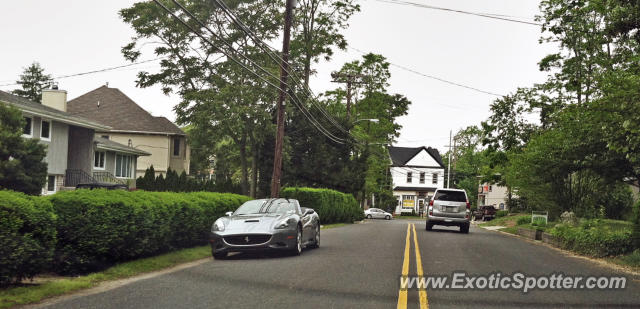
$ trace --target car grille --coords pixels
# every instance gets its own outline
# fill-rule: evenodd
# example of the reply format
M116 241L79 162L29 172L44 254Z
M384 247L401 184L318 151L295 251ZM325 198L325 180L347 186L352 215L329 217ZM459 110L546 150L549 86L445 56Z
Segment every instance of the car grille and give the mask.
M252 234L250 235L240 235L228 236L224 237L224 241L232 245L253 245L265 243L269 241L272 235L256 234Z

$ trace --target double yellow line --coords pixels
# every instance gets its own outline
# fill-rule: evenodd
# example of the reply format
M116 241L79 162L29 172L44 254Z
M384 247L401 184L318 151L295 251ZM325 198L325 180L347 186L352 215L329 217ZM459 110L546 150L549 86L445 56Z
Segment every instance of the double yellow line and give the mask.
M417 236L414 224L408 224L407 231L402 272L403 277L408 278L410 258L410 247L411 231L413 231L413 235L417 274L418 278L422 279L424 275L422 265L421 258ZM403 309L407 308L407 302L408 290L401 288L399 291L397 307L399 309ZM419 301L421 309L428 309L428 301L425 287L419 287Z

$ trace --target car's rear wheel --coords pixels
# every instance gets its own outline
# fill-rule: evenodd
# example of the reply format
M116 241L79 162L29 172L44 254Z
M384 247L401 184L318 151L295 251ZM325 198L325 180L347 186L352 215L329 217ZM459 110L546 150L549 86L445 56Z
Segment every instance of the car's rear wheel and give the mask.
M372 215L368 214L370 215L367 215L367 219L372 219Z
M291 252L292 255L300 255L302 252L302 232L300 227L298 227L296 237L296 243L294 247Z
M320 225L318 224L316 228L314 240L312 244L309 246L312 248L318 248L320 245Z
M470 225L468 224L464 224L466 225L461 225L460 228L460 232L463 233L468 234L469 232Z
M426 229L427 231L431 231L433 227L433 224L432 224L428 222L426 224Z
M226 252L220 252L216 253L213 253L213 258L216 259L223 259L227 257L228 253Z
M391 218L388 214L385 218L387 220L391 220Z

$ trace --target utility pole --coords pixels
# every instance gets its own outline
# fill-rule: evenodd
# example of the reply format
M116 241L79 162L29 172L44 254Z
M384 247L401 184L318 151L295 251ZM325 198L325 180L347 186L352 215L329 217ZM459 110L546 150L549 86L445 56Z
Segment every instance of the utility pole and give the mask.
M452 147L452 130L450 130L450 141L449 145L446 146L449 147L448 167L447 180L447 188L450 188L450 179L451 165Z
M274 155L274 161L271 188L271 197L275 198L279 197L281 175L282 173L282 156L284 137L284 131L285 111L284 104L286 93L289 65L288 60L289 56L290 34L292 23L292 18L295 0L286 0L285 19L282 54L281 70L279 95L277 105L277 128Z
M334 72L330 74L334 80L331 82L341 83L345 83L347 90L347 104L346 106L347 120L348 122L350 117L351 111L351 101L352 93L351 95L352 85L361 84L366 83L362 80L367 76L361 74L349 73L344 73Z

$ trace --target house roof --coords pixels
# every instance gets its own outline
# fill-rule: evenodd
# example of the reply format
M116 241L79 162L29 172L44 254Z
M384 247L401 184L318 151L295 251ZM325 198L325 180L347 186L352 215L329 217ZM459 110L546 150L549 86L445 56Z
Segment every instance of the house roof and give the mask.
M438 150L434 148L424 146L420 147L400 147L390 146L389 151L393 166L403 166L423 150L427 151L428 154L433 157L436 162L442 167L444 167L443 162Z
M117 88L110 88L106 86L102 86L96 89L69 101L67 107L68 111L74 115L85 117L112 127L111 132L124 132L150 134L155 134L186 135L181 129L165 117L155 117L141 107L132 100Z
M63 123L98 130L110 130L111 127L87 118L82 117L47 106L0 90L0 101L7 103L21 110L25 113L58 121Z
M112 151L119 152L141 156L147 156L151 155L151 153L121 144L101 137L95 136L93 141L97 144L97 149L102 150L108 150Z

